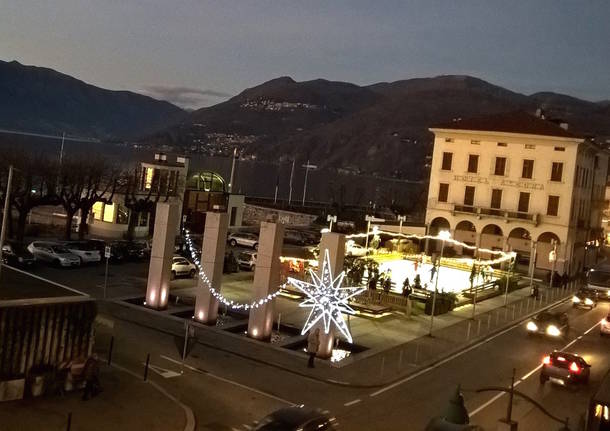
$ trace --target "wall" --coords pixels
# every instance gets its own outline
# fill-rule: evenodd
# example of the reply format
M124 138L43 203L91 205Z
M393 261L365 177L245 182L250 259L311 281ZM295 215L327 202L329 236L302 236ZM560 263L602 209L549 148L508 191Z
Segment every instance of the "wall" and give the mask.
M316 215L306 214L280 210L247 204L245 204L243 216L243 225L256 225L263 221L269 221L272 216L277 216L277 221L280 223L292 226L309 226L317 217Z

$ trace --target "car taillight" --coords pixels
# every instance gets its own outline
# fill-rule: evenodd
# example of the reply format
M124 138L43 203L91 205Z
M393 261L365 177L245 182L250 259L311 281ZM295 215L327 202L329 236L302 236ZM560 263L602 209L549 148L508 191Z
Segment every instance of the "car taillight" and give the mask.
M571 370L569 371L576 373L580 373L581 369L580 368L576 363L577 362L572 362L569 369Z
M545 365L549 365L551 361L550 356L545 356L543 359L543 364Z

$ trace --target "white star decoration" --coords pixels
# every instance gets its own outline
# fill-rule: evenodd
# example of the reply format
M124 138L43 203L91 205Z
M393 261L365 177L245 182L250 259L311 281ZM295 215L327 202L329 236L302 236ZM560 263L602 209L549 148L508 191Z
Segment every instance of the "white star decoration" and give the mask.
M323 320L325 333L329 334L331 321L332 321L349 342L352 342L352 337L343 318L342 311L349 314L355 314L355 312L348 304L348 300L358 294L364 291L366 288L356 287L340 287L346 272L343 272L334 279L333 279L328 250L325 250L325 254L323 264L321 277L310 269L310 274L314 284L308 282L292 278L288 278L288 282L303 292L308 298L298 306L312 309L302 330L302 334L306 333L321 319Z

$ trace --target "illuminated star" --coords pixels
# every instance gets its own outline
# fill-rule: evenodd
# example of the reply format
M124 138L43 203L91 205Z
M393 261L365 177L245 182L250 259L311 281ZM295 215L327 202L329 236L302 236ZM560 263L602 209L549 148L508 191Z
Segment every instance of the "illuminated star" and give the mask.
M346 272L343 272L334 279L333 279L328 249L325 252L321 276L309 269L313 284L308 282L292 278L288 278L288 282L298 289L302 291L308 298L298 306L312 309L302 330L303 335L312 328L322 318L325 333L329 334L331 322L336 326L349 342L352 342L352 338L343 317L342 312L355 315L355 311L348 305L348 300L357 295L366 289L362 287L340 287Z

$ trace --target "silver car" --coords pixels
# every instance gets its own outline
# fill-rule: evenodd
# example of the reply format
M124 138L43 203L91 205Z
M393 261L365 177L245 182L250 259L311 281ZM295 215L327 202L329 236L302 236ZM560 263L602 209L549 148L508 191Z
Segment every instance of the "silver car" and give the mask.
M252 248L256 250L258 249L258 243L259 239L256 234L248 233L233 233L229 235L227 240L232 247L234 247L238 245Z
M244 251L238 254L237 259L238 263L241 268L245 268L251 271L255 270L256 263L257 253L252 251Z
M71 253L76 255L80 258L81 264L88 263L96 263L101 261L101 254L99 250L97 250L85 242L67 242L63 244Z
M36 259L52 263L58 266L67 267L80 266L81 262L80 258L76 255L72 253L64 246L58 243L38 241L35 241L27 246L28 251L33 254Z
M189 276L190 278L194 278L196 274L196 266L185 258L180 256L174 256L172 261L172 265L171 272L172 278L175 278L179 276Z

